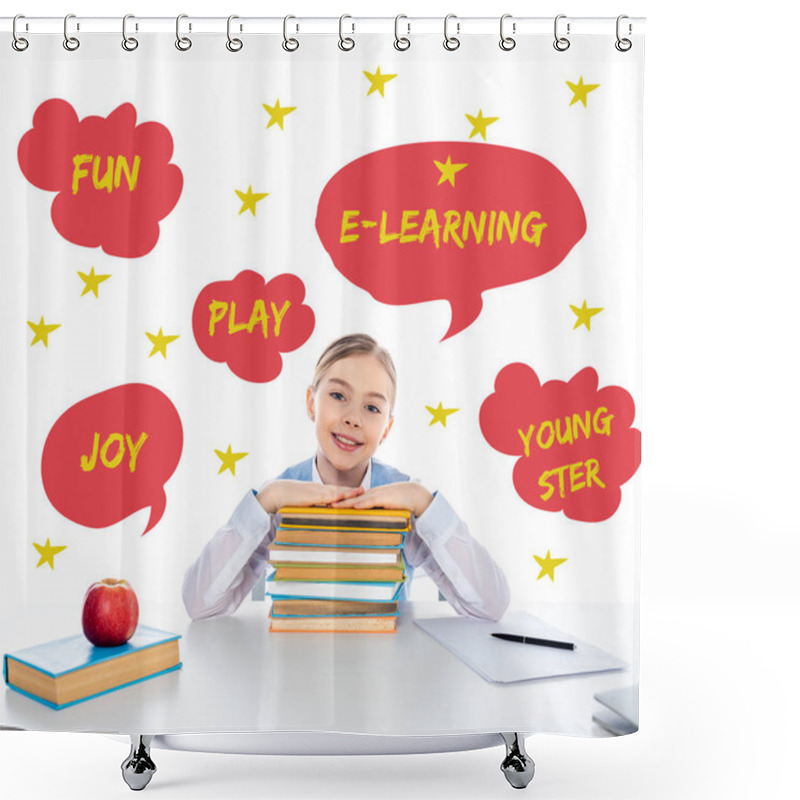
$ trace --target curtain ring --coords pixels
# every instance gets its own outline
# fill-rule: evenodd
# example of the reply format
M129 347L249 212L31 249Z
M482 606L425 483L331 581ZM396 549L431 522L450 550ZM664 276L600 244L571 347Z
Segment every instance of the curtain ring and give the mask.
M67 51L76 51L80 45L80 41L75 37L69 35L68 28L69 19L73 19L77 16L74 14L67 14L64 19L64 37L63 46Z
M27 39L18 35L17 30L17 23L19 19L25 19L24 15L19 14L13 18L12 31L12 46L17 52L22 52L28 48L29 44Z
M190 49L192 45L192 41L189 37L181 35L180 28L180 23L182 19L188 18L188 14L179 14L176 19L176 40L175 45L178 50L183 51Z
M448 35L449 20L456 19L456 14L447 14L444 20L444 40L443 45L446 50L451 51L456 51L460 46L460 40L455 36L452 37ZM460 33L460 25L457 21L456 26L456 33Z
M502 50L507 51L513 50L516 45L516 41L511 37L505 36L504 31L505 20L512 18L512 14L503 14L500 20L500 40L499 45ZM515 23L512 23L512 32L515 32Z
M128 14L123 17L122 26L122 41L121 45L126 51L131 52L137 49L139 45L138 39L128 36L127 31L127 20L136 18L132 14ZM138 31L138 26L135 27Z
M228 17L226 31L227 38L226 47L230 52L237 52L241 50L243 46L243 43L241 39L232 37L231 32L231 24L234 19L239 19L238 15L232 15Z
M411 40L407 37L400 37L399 32L399 23L400 19L407 19L406 15L401 14L396 17L394 28L395 36L394 47L399 51L404 51L409 49L411 45ZM408 33L410 34L410 24L407 22Z
M352 19L351 15L345 14L339 18L339 40L338 45L341 50L348 51L352 50L355 46L355 41L350 37L343 37L343 24L345 19ZM355 32L355 26L352 22L352 32Z
M618 51L622 52L626 52L630 50L632 46L631 40L627 38L621 38L620 33L620 24L623 19L628 19L628 15L621 15L617 18L616 25L616 39L615 46ZM630 36L632 31L632 27L630 23L628 23L628 32Z
M571 42L565 37L560 37L558 29L559 25L559 20L568 18L564 14L560 14L555 17L554 26L554 35L555 39L554 44L554 48L559 51L563 52L569 49ZM570 23L566 22L566 33L570 34Z
M295 52L299 47L299 42L297 38L291 37L288 36L288 26L289 20L293 20L297 18L292 15L288 15L284 18L283 29L283 38L284 40L282 44L283 49L289 52ZM299 26L295 29L299 31Z

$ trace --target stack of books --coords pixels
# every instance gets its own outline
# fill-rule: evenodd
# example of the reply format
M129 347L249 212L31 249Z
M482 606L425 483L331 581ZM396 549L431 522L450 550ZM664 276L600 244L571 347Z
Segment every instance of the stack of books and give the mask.
M391 509L363 509L316 507L285 507L280 510L281 522L270 550L270 563L275 570L267 579L267 592L272 598L270 631L365 632L395 632L398 612L397 600L405 578L402 550L405 537L410 528L410 511Z

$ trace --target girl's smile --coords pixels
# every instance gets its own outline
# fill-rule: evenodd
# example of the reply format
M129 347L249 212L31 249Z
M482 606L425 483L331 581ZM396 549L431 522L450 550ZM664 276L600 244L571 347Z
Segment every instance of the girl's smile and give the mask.
M347 452L354 452L363 445L363 443L345 435L336 433L332 433L332 437L336 445Z

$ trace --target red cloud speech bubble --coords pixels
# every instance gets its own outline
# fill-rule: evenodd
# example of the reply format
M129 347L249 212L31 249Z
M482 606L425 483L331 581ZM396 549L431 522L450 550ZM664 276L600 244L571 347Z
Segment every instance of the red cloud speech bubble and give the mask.
M154 248L159 236L159 221L168 215L177 202L182 190L183 177L179 167L169 163L173 153L172 137L167 127L153 121L136 126L136 110L129 102L119 106L107 118L92 116L80 120L70 103L60 99L50 99L39 106L34 114L33 127L23 135L18 148L18 160L24 176L37 188L57 192L50 214L57 231L70 242L87 247L101 247L109 255L128 258L142 257Z
M495 391L481 404L480 427L488 443L497 451L519 457L512 472L515 489L524 501L539 509L563 513L570 519L592 522L608 519L616 512L621 500L621 485L631 478L640 464L641 432L631 427L635 414L634 400L626 390L615 385L598 389L598 375L591 366L581 370L568 382L553 380L542 385L533 369L523 363L514 363L503 368L495 379Z
M268 282L257 272L245 270L229 281L220 281L209 284L200 292L194 304L192 323L195 339L202 352L214 362L226 362L233 373L245 380L253 382L268 382L276 378L282 370L282 352L289 352L299 347L310 337L315 325L314 311L304 303L305 287L300 278L292 274L280 274Z
M444 340L470 325L481 312L483 291L540 276L557 266L586 232L586 221L581 202L568 180L552 163L530 152L493 145L464 142L428 142L398 146L371 153L348 164L329 180L321 195L316 220L317 231L336 268L350 281L369 292L377 300L395 306L439 299L449 300L453 318Z
M165 512L166 498L163 486L176 469L183 447L183 429L177 410L167 396L157 389L146 384L132 383L118 386L79 401L60 416L49 432L43 449L41 467L44 490L53 506L63 515L72 521L91 528L107 527L146 507L151 507L150 516L143 535L155 526Z

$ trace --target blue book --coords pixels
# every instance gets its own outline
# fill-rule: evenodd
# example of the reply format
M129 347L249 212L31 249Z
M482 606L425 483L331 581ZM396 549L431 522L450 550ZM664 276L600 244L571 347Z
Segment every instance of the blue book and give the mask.
M289 614L276 612L273 607L270 612L270 616L276 618L284 618L288 619L318 617L391 617L399 617L399 612L396 608L396 604L390 603L384 604L391 607L395 610L373 612L357 613L353 612L349 613L338 613L334 614L330 613L293 613ZM285 600L290 598L280 598L280 600Z
M114 647L97 647L81 634L30 647L5 655L3 659L4 677L9 687L54 709L60 709L105 693L181 668L178 643L181 636L139 624L133 636L127 643Z
M404 581L394 582L295 581L287 580L276 580L274 571L267 579L266 594L275 598L291 598L375 601L387 602L397 600Z

